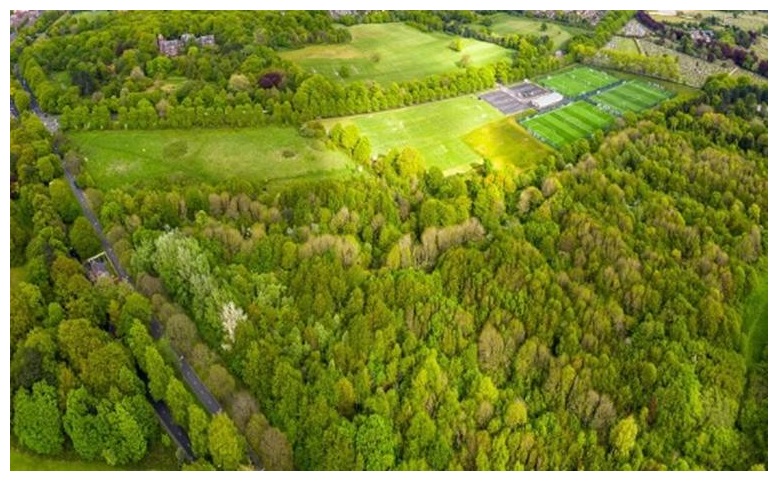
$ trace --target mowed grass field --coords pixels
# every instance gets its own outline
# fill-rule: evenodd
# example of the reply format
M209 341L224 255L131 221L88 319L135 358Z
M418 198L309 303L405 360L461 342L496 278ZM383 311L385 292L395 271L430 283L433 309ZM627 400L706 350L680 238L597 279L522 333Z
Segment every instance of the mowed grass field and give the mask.
M549 37L556 47L560 47L574 35L585 32L584 30L561 25L540 19L534 19L512 15L505 13L497 13L488 17L492 23L488 28L494 33L503 36L513 34L531 35L540 36L544 35ZM479 24L474 24L470 26L476 29L484 27ZM542 26L545 22L546 30L542 30Z
M494 63L502 59L511 59L511 51L494 44L466 38L461 39L462 50L457 52L448 47L455 37L439 32L426 33L401 23L355 25L348 28L353 38L351 42L344 44L316 45L297 50L282 52L280 57L299 64L308 71L320 73L328 77L345 81L360 80L372 80L383 84L421 78L426 76L458 70L457 64L466 54L472 66L481 66ZM345 78L339 74L343 67L349 72Z
M595 131L609 126L613 121L613 117L585 101L579 101L554 110L525 120L520 123L547 142L557 148L582 138L588 137Z
M123 186L182 180L196 180L214 183L233 178L254 182L301 177L325 177L344 172L349 162L345 154L327 149L322 141L301 137L295 128L269 126L255 129L229 130L225 129L130 131L71 132L69 137L84 155L86 170L102 190Z
M534 137L524 128L517 124L515 118L509 117L485 125L472 131L463 137L463 141L482 157L491 160L498 169L510 169L514 167L522 171L530 170L541 160L553 152L551 148Z
M356 125L362 135L366 135L370 140L374 155L387 152L392 148L413 147L421 153L427 167L436 166L447 174L469 170L470 164L482 161L480 156L469 148L462 138L466 134L483 125L503 117L501 113L484 101L478 99L474 96L470 95L394 110L337 119L329 119L323 122L328 129L337 123Z
M568 97L574 97L617 82L617 78L611 76L604 72L585 67L579 67L573 69L550 75L537 79L537 82L544 86L554 90Z
M640 112L656 105L666 99L672 96L670 92L641 81L633 80L609 89L591 97L591 101L604 104L614 109L622 114L628 112Z

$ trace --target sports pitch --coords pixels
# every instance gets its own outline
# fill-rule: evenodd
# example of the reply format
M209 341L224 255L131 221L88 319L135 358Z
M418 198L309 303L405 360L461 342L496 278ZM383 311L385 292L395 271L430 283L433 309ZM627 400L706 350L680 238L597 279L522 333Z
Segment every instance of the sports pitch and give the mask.
M585 101L579 101L555 110L524 120L520 123L531 131L542 140L557 148L583 138L589 137L595 131L609 126L614 120L612 116Z
M622 114L628 112L639 112L652 107L673 95L661 88L639 81L630 81L630 82L622 84L591 97L592 102L604 104L607 107L611 108Z
M619 79L611 76L604 72L585 67L579 67L558 74L547 76L537 80L537 83L554 90L568 97L573 97L605 87L619 81Z
M482 157L469 148L463 137L470 132L486 124L502 118L502 114L486 102L470 95L428 103L405 108L336 119L327 119L323 123L329 130L336 123L356 125L361 134L369 137L374 155L383 154L394 148L412 147L419 151L424 159L426 167L436 166L447 174L468 170L471 164L481 162Z

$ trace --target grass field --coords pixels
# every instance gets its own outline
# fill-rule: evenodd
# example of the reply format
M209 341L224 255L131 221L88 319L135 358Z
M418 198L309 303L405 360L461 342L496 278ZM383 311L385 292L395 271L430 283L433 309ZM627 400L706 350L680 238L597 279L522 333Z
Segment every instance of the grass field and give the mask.
M516 16L505 13L499 13L488 16L492 23L488 28L494 33L502 36L512 34L532 35L541 36L545 35L549 37L556 47L560 47L570 39L574 35L584 32L584 30L560 25L552 22ZM476 29L485 27L479 24L474 24L470 26ZM546 28L544 32L542 26L545 22Z
M32 453L20 449L16 444L16 440L12 438L10 449L10 471L105 471L128 470L173 471L178 470L179 466L175 456L175 448L167 447L160 442L156 442L150 448L145 458L138 463L125 466L114 467L102 462L81 460L74 452L67 452L53 458Z
M68 135L85 156L86 169L100 188L105 189L157 181L198 180L214 183L232 178L246 179L253 182L300 177L319 177L335 175L345 171L348 161L345 154L327 149L323 142L301 137L295 129L274 126L255 129L228 130L224 129L192 130L74 132Z
M508 169L515 167L522 171L530 169L554 150L534 137L525 129L516 123L515 118L509 117L485 125L472 131L463 137L463 141L482 157L491 160L496 167L502 169Z
M634 39L625 37L615 36L606 44L605 48L631 54L639 54L640 52Z
M671 93L642 81L630 81L590 97L595 102L604 104L614 109L622 114L628 112L640 112L656 105L671 96Z
M767 344L768 338L768 278L765 272L761 277L759 282L754 290L745 301L742 309L743 329L746 334L746 343L744 347L744 355L749 366L759 361L764 353L764 349Z
M579 101L560 108L523 121L520 123L548 143L556 147L560 147L579 139L588 137L596 130L605 128L613 122L613 117L585 101Z
M567 70L558 74L554 74L546 76L537 80L537 82L562 94L569 97L574 97L597 89L611 84L619 80L604 72L585 67L578 67L578 68Z
M470 164L481 161L481 157L471 150L462 139L464 135L485 124L503 117L501 113L484 101L478 99L474 96L469 95L456 98L394 110L337 119L328 119L324 123L328 129L338 122L344 125L353 124L357 126L361 133L370 139L374 154L385 153L394 147L400 148L410 146L418 150L424 158L427 167L436 166L448 174L467 170Z
M282 58L295 62L307 70L320 73L333 79L352 80L371 80L385 84L393 82L415 79L456 70L458 62L467 54L471 66L480 66L497 62L502 59L510 59L511 51L493 44L465 38L461 39L462 49L457 53L449 47L454 37L440 32L425 33L401 23L355 25L348 28L353 37L351 43L330 45L317 45L281 53ZM346 78L341 77L339 70L344 67L349 72Z

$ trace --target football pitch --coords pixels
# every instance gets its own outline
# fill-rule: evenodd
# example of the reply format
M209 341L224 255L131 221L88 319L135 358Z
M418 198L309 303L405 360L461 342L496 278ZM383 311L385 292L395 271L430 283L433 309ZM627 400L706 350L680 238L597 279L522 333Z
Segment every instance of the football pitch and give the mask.
M591 100L599 104L603 104L607 107L611 108L622 114L628 112L639 112L652 107L673 95L665 90L641 81L630 81L591 97Z
M552 89L568 97L574 97L612 84L618 82L618 79L604 72L585 67L578 67L558 74L547 76L536 81L544 86Z
M531 131L542 140L558 148L579 139L588 137L595 131L609 126L614 120L612 116L607 113L584 101L579 101L555 110L524 120L521 124Z

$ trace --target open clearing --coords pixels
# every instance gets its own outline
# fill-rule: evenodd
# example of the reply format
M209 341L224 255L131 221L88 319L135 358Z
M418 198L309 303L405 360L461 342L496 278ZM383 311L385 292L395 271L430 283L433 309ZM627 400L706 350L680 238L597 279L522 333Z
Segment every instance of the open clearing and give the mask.
M544 36L548 36L557 48L561 46L569 40L572 36L584 32L584 30L560 25L549 21L545 21L541 19L534 19L512 15L505 13L498 13L488 17L492 23L488 27L493 33L503 36L513 34ZM479 24L472 24L471 27L476 29L485 27ZM544 23L546 26L546 31L542 30Z
M446 173L453 173L468 169L471 163L481 163L481 157L471 150L462 139L464 135L485 124L503 117L503 115L484 101L478 99L474 96L470 95L452 99L444 100L401 109L337 119L328 119L324 123L328 129L338 122L344 125L355 124L361 133L370 139L374 154L385 153L392 148L413 147L421 153L427 167L436 166Z
M671 93L647 83L633 80L602 92L591 97L591 101L604 104L622 114L628 112L640 112L656 105L671 96Z
M19 448L16 440L12 438L10 449L10 471L103 471L126 470L172 471L179 470L173 447L165 446L160 442L154 442L149 448L148 455L138 463L119 467L114 467L99 461L83 461L73 452L65 452L55 457L46 456L35 454Z
M462 50L458 53L449 47L455 37L439 32L425 33L401 23L355 25L348 28L353 38L350 43L311 46L281 53L282 58L297 63L307 70L320 73L333 79L352 80L372 80L383 84L421 78L458 69L457 64L465 55L469 57L470 65L479 66L495 63L500 59L511 59L511 51L493 44L466 38L461 39ZM348 72L347 78L341 77L340 70L345 67Z
M253 182L300 177L323 177L344 172L349 162L345 154L327 149L322 141L304 138L293 128L270 126L256 129L228 130L224 129L188 130L118 131L73 132L68 135L86 158L85 164L87 171L101 189L180 180L197 180L215 183L233 178L243 179Z
M617 78L611 76L604 72L585 67L579 67L557 74L553 74L537 79L538 83L544 86L552 89L568 97L574 97L617 82Z
M579 101L554 110L525 120L520 123L533 132L548 143L556 147L560 147L564 145L589 136L595 131L609 126L613 121L613 117L585 101Z
M554 151L534 137L525 129L517 124L515 118L509 117L485 125L465 135L464 140L468 145L482 157L491 160L496 167L502 169L508 169L512 166L524 171L532 169L538 162Z
M634 39L625 37L617 36L613 36L604 48L614 50L625 53L634 54L641 54Z

